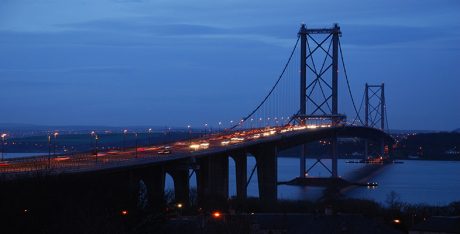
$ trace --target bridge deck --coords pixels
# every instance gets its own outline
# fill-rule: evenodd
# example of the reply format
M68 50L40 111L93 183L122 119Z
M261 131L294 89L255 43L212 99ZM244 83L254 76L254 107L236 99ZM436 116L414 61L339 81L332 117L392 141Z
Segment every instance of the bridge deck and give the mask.
M82 173L95 171L114 170L123 170L127 168L145 167L155 164L166 163L179 160L190 160L194 158L209 156L219 154L226 154L236 151L244 151L249 152L251 148L262 146L266 144L274 144L280 149L285 149L308 142L326 138L336 135L340 137L384 138L388 141L393 140L387 134L377 129L364 127L348 126L333 127L325 126L282 126L270 128L245 130L223 134L213 134L206 137L184 141L176 142L170 145L171 154L157 154L163 149L160 145L149 147L137 148L137 154L135 148L128 149L125 151L105 151L99 152L97 156L89 154L62 155L54 158L40 157L5 161L0 164L0 171L3 177L14 177L20 175L32 175L38 173L50 174L73 173Z

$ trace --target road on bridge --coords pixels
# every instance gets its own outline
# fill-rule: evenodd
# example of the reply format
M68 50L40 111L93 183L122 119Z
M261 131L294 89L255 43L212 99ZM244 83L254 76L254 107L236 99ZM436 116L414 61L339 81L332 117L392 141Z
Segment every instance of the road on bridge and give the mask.
M33 172L64 173L71 173L107 169L126 166L130 166L138 164L153 163L172 160L189 157L197 154L222 150L249 142L264 140L271 137L283 135L295 131L310 131L319 128L329 128L330 125L287 125L281 126L240 130L241 131L223 132L214 134L210 134L200 138L191 139L175 142L168 145L155 145L144 147L132 148L128 148L118 151L101 151L97 153L82 153L54 156L40 156L21 159L21 158L0 162L0 172L5 175L10 175L25 174Z

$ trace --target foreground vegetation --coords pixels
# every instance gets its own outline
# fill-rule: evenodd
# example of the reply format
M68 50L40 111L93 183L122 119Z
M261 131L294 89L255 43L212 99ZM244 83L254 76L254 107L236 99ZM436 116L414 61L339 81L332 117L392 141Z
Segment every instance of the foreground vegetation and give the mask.
M32 182L12 184L0 181L0 206L2 210L0 214L0 223L6 233L220 233L224 231L228 233L247 233L252 224L248 215L252 214L271 213L287 214L294 213L312 215L316 218L354 214L376 220L380 220L384 225L404 231L408 231L411 226L433 216L460 216L460 202L454 202L446 206L414 205L401 202L396 193L389 194L386 204L379 204L373 201L342 198L327 199L317 202L281 200L275 203L265 203L256 198L251 198L241 201L234 199L222 199L217 202L198 205L196 190L191 190L190 205L175 203L172 191L166 191L165 196L165 202L161 206L151 204L145 197L145 191L140 190L137 186L122 186L118 183L110 183L108 178L102 178L94 181L90 184L66 180L52 179L41 177ZM216 219L212 216L216 211L220 212L222 219ZM400 220L396 225L393 220Z

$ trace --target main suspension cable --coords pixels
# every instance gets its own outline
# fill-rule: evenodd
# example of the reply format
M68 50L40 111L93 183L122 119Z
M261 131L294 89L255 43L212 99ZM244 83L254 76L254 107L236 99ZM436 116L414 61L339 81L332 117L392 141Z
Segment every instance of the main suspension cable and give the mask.
M349 85L349 80L347 74L346 68L343 56L342 48L340 40L338 40L339 44L339 48L341 57L342 65L344 70L344 74L345 76L348 89L350 96L352 101L353 107L358 118L361 123L362 126L363 124L363 122L356 107L353 96L351 90L350 83Z
M257 112L264 103L265 103L279 83L285 72L294 54L298 44L300 37L298 37L295 44L293 49L283 69L276 82L273 86L269 92L259 105L249 114L246 117L242 118L242 121L229 128L228 130L232 130L239 126L240 126L241 123L246 121L248 119L253 116L253 114Z

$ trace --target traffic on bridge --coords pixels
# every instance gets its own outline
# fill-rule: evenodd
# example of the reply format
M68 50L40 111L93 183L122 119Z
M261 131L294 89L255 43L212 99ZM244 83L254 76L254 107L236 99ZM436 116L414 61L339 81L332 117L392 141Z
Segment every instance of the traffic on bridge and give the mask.
M188 157L198 154L238 146L239 144L261 140L295 131L307 131L319 128L328 128L332 126L327 124L317 125L300 125L286 124L288 125L250 129L245 129L237 131L226 131L213 134L209 134L199 138L193 138L175 142L168 144L162 144L138 147L134 147L118 150L99 151L53 156L53 155L24 158L11 159L0 163L0 172L7 174L21 174L31 172L37 172L60 173L98 170L106 168L117 167L139 163L151 163L172 160L179 158Z

